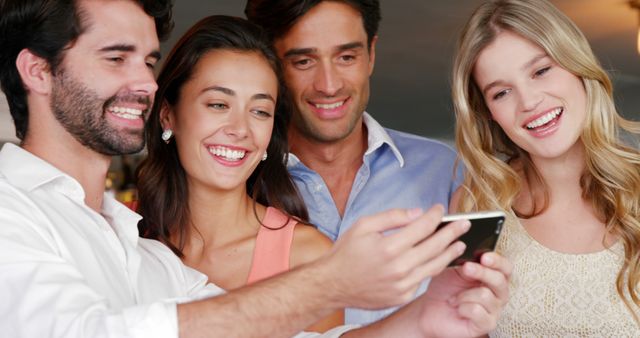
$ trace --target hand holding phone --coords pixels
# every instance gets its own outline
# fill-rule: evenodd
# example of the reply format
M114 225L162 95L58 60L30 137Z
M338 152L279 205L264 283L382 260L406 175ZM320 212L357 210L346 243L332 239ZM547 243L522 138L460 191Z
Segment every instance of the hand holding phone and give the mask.
M500 233L505 219L505 214L500 211L485 211L483 212L464 213L445 215L442 219L441 223L437 227L436 231L447 224L451 222L463 219L467 219L471 222L471 226L469 230L458 239L462 241L466 244L466 248L463 254L448 265L451 266L462 265L464 262L471 261L479 262L480 258L485 252L494 251Z

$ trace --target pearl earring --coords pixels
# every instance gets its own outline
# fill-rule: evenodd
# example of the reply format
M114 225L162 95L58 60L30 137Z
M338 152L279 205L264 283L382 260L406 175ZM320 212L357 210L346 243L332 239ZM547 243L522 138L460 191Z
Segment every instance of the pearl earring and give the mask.
M167 144L168 144L170 140L173 135L173 131L170 129L165 129L162 133L161 137L163 141Z
M267 152L265 151L264 155L263 153L262 161L265 161L266 160L268 156L267 157Z

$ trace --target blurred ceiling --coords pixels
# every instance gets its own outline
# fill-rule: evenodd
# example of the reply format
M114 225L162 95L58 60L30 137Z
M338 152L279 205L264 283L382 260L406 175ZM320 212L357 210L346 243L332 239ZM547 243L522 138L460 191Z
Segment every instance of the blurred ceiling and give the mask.
M449 92L449 74L456 37L466 19L481 0L382 0L383 19L380 28L375 71L371 83L371 100L367 110L386 126L426 136L447 140L452 138L454 124ZM638 26L638 13L629 7L626 0L556 0L552 2L573 19L588 37L597 55L614 80L616 102L621 114L640 121L640 57L636 49ZM218 0L212 1L178 0L175 4L176 27L169 41L163 44L163 55L167 53L170 47L190 25L206 15L219 14L243 16L244 0ZM14 139L13 127L4 98L0 94L0 139Z

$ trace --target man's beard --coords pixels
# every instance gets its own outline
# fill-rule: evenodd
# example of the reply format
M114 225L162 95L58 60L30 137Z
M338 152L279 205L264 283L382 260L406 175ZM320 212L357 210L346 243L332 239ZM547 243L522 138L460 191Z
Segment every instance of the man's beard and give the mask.
M129 128L120 130L109 123L106 117L107 107L123 103L132 103L143 104L147 107L142 115L146 117L150 104L148 97L130 94L126 95L115 95L105 100L100 98L96 92L70 76L61 67L54 79L54 84L52 90L51 108L58 122L81 144L101 154L111 156L116 155L137 153L144 148L144 128L134 129Z

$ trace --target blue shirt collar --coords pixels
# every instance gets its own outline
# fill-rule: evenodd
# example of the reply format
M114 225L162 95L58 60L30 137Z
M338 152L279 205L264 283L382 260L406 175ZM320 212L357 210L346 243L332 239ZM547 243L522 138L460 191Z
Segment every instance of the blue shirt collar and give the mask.
M385 144L387 144L395 156L399 163L400 167L404 167L404 160L401 153L385 129L371 116L366 112L363 113L363 122L367 129L368 133L368 146L364 155L365 157L373 153ZM300 163L299 158L292 153L289 153L288 162L288 167L293 167Z
M368 148L364 155L366 156L374 152L378 149L385 144L389 145L389 146L399 163L400 167L404 167L404 161L403 157L401 153L387 132L375 119L365 112L363 115L363 120L364 124L367 128L368 134Z

